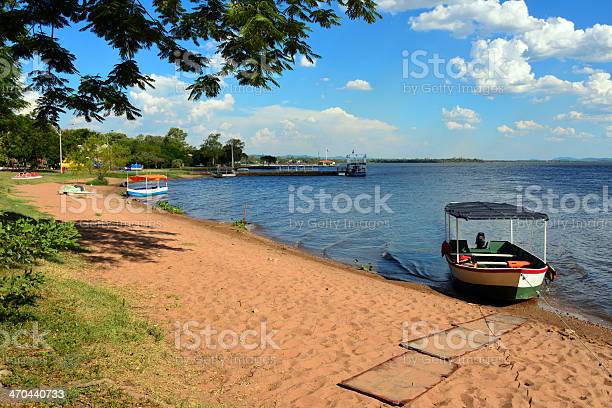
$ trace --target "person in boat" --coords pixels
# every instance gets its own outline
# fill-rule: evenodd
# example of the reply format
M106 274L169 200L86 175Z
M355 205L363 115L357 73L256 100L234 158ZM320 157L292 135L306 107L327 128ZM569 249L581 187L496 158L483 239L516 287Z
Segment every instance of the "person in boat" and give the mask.
M488 247L488 243L486 240L485 233L483 232L479 232L477 235L475 243L477 249L485 249Z

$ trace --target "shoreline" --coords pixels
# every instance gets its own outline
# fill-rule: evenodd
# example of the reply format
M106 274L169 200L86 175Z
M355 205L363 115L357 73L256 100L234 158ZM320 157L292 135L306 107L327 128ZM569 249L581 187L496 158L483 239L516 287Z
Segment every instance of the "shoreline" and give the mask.
M580 342L584 341L608 367L612 362L612 330L587 322L570 319L574 334L568 333L555 314L542 310L533 302L503 307L474 304L439 293L425 285L389 280L373 273L365 272L255 233L240 231L226 223L151 210L137 216L126 209L116 213L97 213L89 208L78 214L60 211L56 183L43 183L16 187L21 197L58 219L94 223L82 229L83 242L91 250L83 255L91 267L82 271L83 278L120 288L133 294L131 303L149 319L164 328L166 341L176 341L175 324L194 321L240 332L258 327L261 322L278 331L278 348L212 350L208 349L176 350L177 358L185 359L186 368L197 373L194 388L200 390L192 398L237 406L269 405L294 406L343 406L380 407L376 400L336 387L338 383L403 352L398 345L403 338L417 338L498 311L529 317L529 322L519 329L503 336L503 347L487 347L472 353L460 369L461 374L445 380L435 392L427 393L412 404L416 407L449 404L454 407L467 399L475 403L486 400L489 405L517 404L556 405L582 401L584 406L604 406L609 399L612 383ZM425 324L424 333L405 332L405 326ZM155 226L144 228L137 223L146 221ZM112 186L97 191L113 191Z

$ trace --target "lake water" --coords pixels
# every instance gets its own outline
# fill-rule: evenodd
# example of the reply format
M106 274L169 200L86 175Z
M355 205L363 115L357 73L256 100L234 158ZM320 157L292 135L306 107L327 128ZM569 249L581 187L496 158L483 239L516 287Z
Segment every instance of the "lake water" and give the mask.
M519 163L480 163L476 164L370 164L366 178L353 178L336 176L314 177L240 177L220 179L211 178L171 181L169 201L181 207L192 217L228 221L241 219L246 203L249 222L254 223L259 233L327 257L355 265L370 264L376 272L388 278L423 283L453 295L448 267L440 255L440 245L445 236L444 206L451 201L490 201L517 204L521 199L525 206L548 213L550 217L548 260L559 272L558 280L545 288L544 296L556 307L612 326L612 260L609 256L612 245L612 202L607 201L612 192L606 189L612 177L612 164L572 163L563 164ZM483 222L462 222L461 237L473 243L478 232L485 232L488 240L509 239L511 225L505 221ZM537 223L515 223L515 242L539 256L543 256L543 227Z

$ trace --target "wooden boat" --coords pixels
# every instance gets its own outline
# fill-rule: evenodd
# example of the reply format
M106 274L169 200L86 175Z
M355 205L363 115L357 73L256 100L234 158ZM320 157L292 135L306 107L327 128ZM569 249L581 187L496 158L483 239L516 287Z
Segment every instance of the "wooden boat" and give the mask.
M547 224L549 219L546 214L532 211L524 208L502 203L465 202L448 204L445 208L445 222L447 230L447 238L442 245L442 254L447 260L454 282L458 286L490 298L508 300L529 299L538 296L546 276L551 282L556 276L556 271L547 262ZM478 247L469 247L467 240L460 240L460 219L467 220L503 220L510 221L510 241L492 241ZM514 220L528 220L544 223L544 254L541 258L514 244ZM456 232L455 239L451 241L451 217L455 218Z
M23 173L19 173L11 178L13 180L28 180L39 179L43 177L43 176L36 172L21 172Z
M130 196L139 197L146 197L168 193L168 178L164 175L150 174L146 175L128 176L126 183L127 194Z

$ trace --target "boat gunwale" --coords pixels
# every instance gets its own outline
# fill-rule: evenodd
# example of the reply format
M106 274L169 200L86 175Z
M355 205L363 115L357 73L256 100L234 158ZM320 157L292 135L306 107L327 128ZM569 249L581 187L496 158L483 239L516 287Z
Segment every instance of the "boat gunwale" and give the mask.
M449 255L445 255L447 261L451 266L468 271L472 272L483 273L507 273L514 272L512 273L535 274L539 274L546 273L549 267L550 266L546 265L542 268L535 269L529 268L481 268L473 267L456 263L456 261L450 259Z

